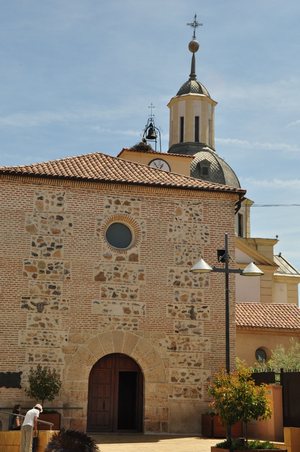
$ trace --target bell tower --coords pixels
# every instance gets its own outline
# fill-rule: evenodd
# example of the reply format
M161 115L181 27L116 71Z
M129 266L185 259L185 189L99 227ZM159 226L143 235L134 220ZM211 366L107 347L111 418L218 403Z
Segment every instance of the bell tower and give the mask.
M215 145L214 134L214 109L217 103L211 98L207 89L197 80L196 71L196 59L195 55L199 48L199 43L196 39L196 28L202 24L197 21L197 17L195 14L193 22L186 25L193 27L193 36L188 46L189 50L192 54L191 67L190 75L188 81L183 84L175 96L170 101L168 105L170 112L169 141L169 153L189 154L193 154L199 151L202 147L207 146L214 149Z
M199 44L196 38L196 30L201 24L197 20L196 14L193 22L186 25L193 27L193 35L188 47L192 55L190 77L181 87L177 93L170 101L168 105L170 110L169 147L168 153L175 154L181 154L193 156L190 166L190 176L200 179L236 187L240 187L239 181L234 171L217 153L215 149L215 129L214 112L217 102L212 99L206 87L197 80L196 71L196 54L199 49Z

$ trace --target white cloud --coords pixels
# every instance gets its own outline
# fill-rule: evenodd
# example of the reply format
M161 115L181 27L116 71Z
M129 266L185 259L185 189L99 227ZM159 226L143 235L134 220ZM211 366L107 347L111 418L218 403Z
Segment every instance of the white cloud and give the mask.
M0 127L34 127L46 125L54 123L61 123L77 121L84 118L90 117L96 115L86 115L88 114L83 112L79 113L46 111L39 111L41 112L16 113L4 116L0 116Z
M232 86L232 80L225 80L214 88L215 96L219 102L223 102L227 104L231 101L240 103L238 105L247 105L248 109L251 106L256 105L256 108L262 110L266 107L272 106L273 108L287 111L293 108L299 108L300 79L297 77L291 77L287 79L281 79L266 83L249 83L248 81L244 84L237 80L234 81L235 85L234 89L229 89L229 85Z
M300 125L300 119L299 119L297 120L296 120L288 124L287 123L287 127L291 127L295 126Z
M61 123L86 122L113 119L117 119L127 112L122 107L115 109L102 109L91 107L93 108L79 109L72 109L72 111L44 111L30 112L14 113L0 116L0 127L36 127Z
M130 136L138 137L136 136L142 135L140 130L129 130L131 129L125 130L105 128L97 125L95 126L91 126L90 129L98 133L103 134L112 135L116 136L117 135Z
M244 181L246 184L250 184L256 187L264 188L281 189L279 190L286 189L296 189L296 190L300 189L300 179L276 179L278 178L270 179L261 179L245 178Z
M292 152L300 152L300 147L298 146L285 143L258 142L256 141L252 142L247 140L243 140L232 138L216 138L216 142L221 145L226 146L237 146L241 150L249 151L249 149L253 150L257 150L262 151L260 150L271 151L278 151L283 152L281 151Z

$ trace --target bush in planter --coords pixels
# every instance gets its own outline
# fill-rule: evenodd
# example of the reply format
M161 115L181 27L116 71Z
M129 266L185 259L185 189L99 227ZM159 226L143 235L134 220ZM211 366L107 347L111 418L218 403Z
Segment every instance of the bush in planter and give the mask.
M223 371L215 375L209 385L208 390L213 399L212 406L215 411L220 417L223 423L226 427L230 427L238 421L242 421L244 425L244 431L246 439L244 448L247 449L248 445L247 430L247 425L250 420L265 419L271 416L271 412L266 395L266 390L265 386L255 386L255 382L251 377L251 371L244 367L239 367L236 371L229 373ZM227 429L227 442L229 446L232 442L230 429Z
M236 439L238 440L232 440L231 443L231 450L240 450L238 451L247 450L267 450L272 451L277 450L273 444L268 441L256 441L258 440L248 441L246 445L241 439ZM230 449L230 445L227 440L225 441L217 444L215 448L226 449Z
M61 381L59 373L55 369L51 369L48 367L43 367L39 365L35 368L30 369L28 378L29 388L25 390L27 395L41 403L43 407L45 400L52 401L57 396L60 390L61 386Z
M63 431L54 434L51 439L46 448L45 452L93 452L100 452L94 440L84 433L82 432L71 430L61 430Z

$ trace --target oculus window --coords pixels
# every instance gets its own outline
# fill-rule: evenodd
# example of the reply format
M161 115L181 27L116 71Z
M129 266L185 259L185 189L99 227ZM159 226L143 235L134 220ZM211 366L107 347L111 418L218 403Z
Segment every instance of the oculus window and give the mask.
M262 363L267 361L267 354L265 349L261 347L255 351L255 357L257 361Z
M132 231L126 224L119 222L114 222L107 227L106 234L106 239L109 244L113 247L119 249L125 249L129 248L133 240L133 236Z

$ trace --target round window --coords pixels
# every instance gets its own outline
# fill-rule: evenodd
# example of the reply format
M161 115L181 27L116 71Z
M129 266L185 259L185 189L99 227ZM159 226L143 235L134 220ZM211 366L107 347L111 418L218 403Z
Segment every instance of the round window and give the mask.
M267 355L266 351L262 348L258 348L255 353L256 360L259 362L266 362L267 360Z
M110 224L106 231L106 238L109 244L115 248L124 249L128 248L131 244L133 239L132 231L131 230L128 226L123 223L117 222Z

